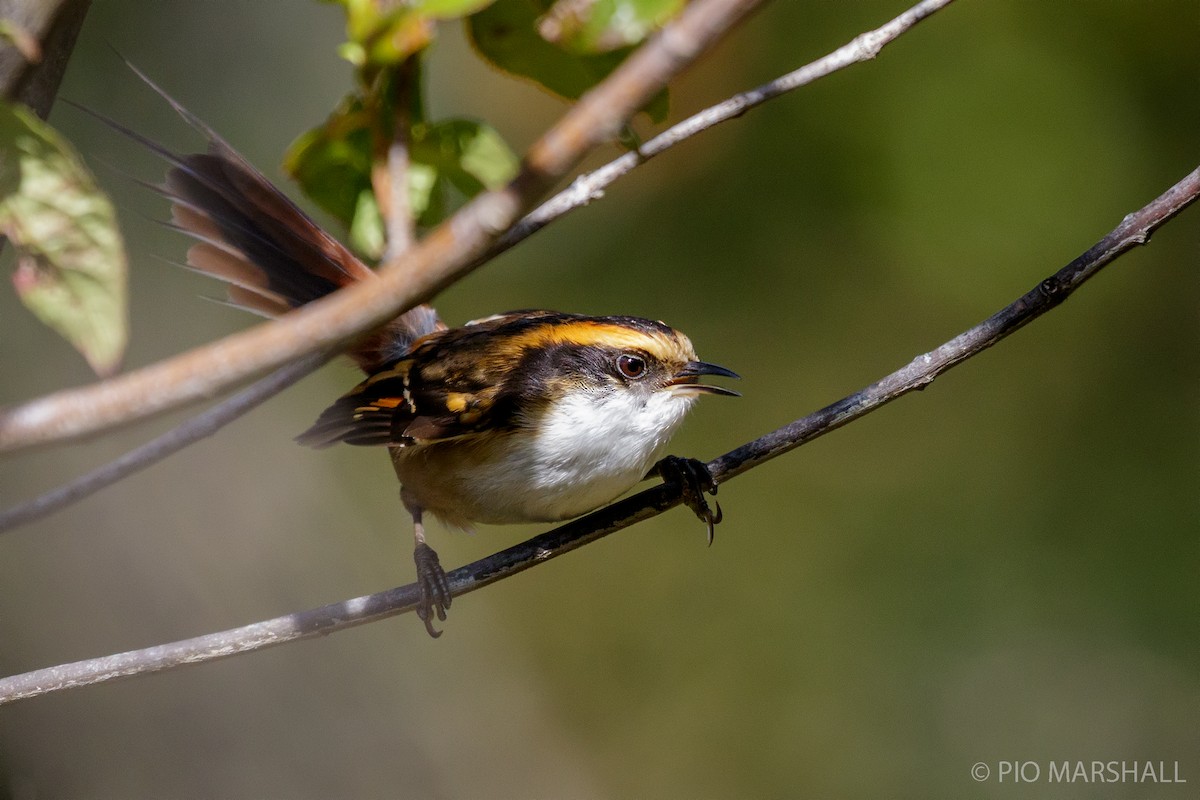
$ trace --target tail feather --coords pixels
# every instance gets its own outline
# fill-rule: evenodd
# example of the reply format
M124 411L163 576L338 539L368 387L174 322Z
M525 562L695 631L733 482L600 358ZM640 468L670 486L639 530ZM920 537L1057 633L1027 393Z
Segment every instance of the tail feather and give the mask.
M365 265L323 231L264 178L233 154L219 152L228 149L213 141L207 154L188 155L180 159L187 167L171 166L162 191L174 203L173 218L179 229L211 247L215 241L228 255L243 260L246 272L257 276L251 287L263 288L281 297L293 308L308 303L354 281L374 279L374 275ZM191 264L203 271L203 264Z
M226 282L229 303L272 318L324 296L345 285L377 278L371 269L326 232L270 182L223 139L130 63L129 67L207 141L206 152L181 155L89 109L78 107L161 156L170 165L164 182L150 187L172 203L171 227L196 240L187 253L187 266ZM403 354L415 339L445 327L431 307L422 304L359 340L348 352L366 372L372 372Z
M278 317L292 308L284 297L259 284L260 275L243 259L221 247L205 242L199 242L188 249L186 266L226 282L228 300L231 304L248 309L269 317Z

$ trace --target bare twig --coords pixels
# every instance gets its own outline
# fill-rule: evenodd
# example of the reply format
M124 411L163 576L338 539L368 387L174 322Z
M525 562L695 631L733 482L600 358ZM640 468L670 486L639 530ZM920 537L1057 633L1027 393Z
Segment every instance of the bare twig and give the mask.
M555 220L603 196L603 190L641 164L682 142L723 122L739 117L751 108L848 66L874 58L883 47L953 0L925 0L879 28L860 35L846 45L807 65L749 91L741 93L704 110L675 125L643 144L639 153L628 153L579 178L526 216L504 235L480 261L493 257L537 232ZM190 421L152 443L129 453L68 484L0 513L0 532L49 514L173 453L208 433L189 438ZM225 425L254 406L241 405L240 395L229 403L241 406L242 410L222 418ZM400 227L393 217L400 211L394 210L386 214L389 221L389 249L397 234L392 228ZM152 445L179 434L180 447L156 447ZM267 391L270 376L245 392ZM401 171L397 162L390 160L389 173ZM207 413L219 414L224 406L217 406ZM392 150L403 147L403 142L393 142ZM403 158L405 154L390 152L390 156ZM104 475L112 475L111 479L99 480ZM281 383L276 391L281 391L286 385ZM398 183L393 175L391 185Z
M605 188L643 163L687 139L719 124L739 117L758 105L852 65L874 59L884 47L920 22L950 4L954 0L924 0L877 29L860 34L850 42L825 56L789 73L748 91L740 93L689 117L643 143L636 152L629 152L594 171L579 177L565 190L551 198L525 217L503 236L486 256L491 257L515 245L557 218L602 196Z
M505 188L477 196L410 250L385 263L378 271L380 280L349 285L278 320L255 327L159 363L84 388L62 391L0 412L0 452L95 434L217 393L310 352L341 346L362 332L385 323L404 310L426 300L474 268L479 256L592 148L613 138L624 123L671 79L764 0L696 0L575 105L527 152L519 175Z
M333 357L332 352L310 354L275 371L233 396L158 437L79 477L32 499L0 512L0 533L53 513L159 461L198 441L211 435L293 384Z
M1124 252L1148 241L1152 232L1200 197L1200 171L1199 167L1165 193L1140 210L1127 216L1120 225L1084 254L991 317L866 388L711 461L707 465L715 481L719 484L866 414L903 395L926 386L946 370L979 353L1064 301L1075 289ZM149 648L38 670L0 680L0 704L68 689L205 662L336 631L413 610L420 599L416 585L406 586L218 633ZM659 485L448 574L452 595L459 596L530 568L680 504L677 488Z
M851 421L909 392L925 388L943 372L990 347L1067 299L1076 289L1119 256L1136 246L1147 244L1153 231L1200 198L1200 171L1199 167L1149 204L1125 217L1118 226L1095 245L1012 303L975 326L937 348L914 359L906 366L862 390L716 459L709 465L718 481L727 480Z

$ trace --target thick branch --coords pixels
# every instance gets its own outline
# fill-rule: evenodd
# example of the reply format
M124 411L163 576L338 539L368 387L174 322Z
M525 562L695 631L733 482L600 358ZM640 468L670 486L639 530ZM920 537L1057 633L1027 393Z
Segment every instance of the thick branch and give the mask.
M479 260L479 264L510 248L570 212L602 197L604 189L643 163L695 135L744 114L747 110L855 63L873 59L884 46L953 0L925 0L876 30L863 33L844 46L807 65L749 91L731 97L684 120L646 142L637 153L627 153L593 172L580 176L568 188L556 194L516 224ZM172 431L67 484L0 513L0 532L45 516L89 495L129 474L145 468L220 428L303 376L303 363L284 367L278 382L270 375L232 399ZM394 186L402 185L407 159L402 138L407 126L397 120L397 137L388 152L388 189L381 193L391 197ZM389 222L389 250L397 250L397 242L410 247L412 222L405 205L394 204L385 214ZM319 362L302 362L311 370ZM396 102L398 110L403 107L403 100Z
M1099 243L1002 310L934 350L862 390L709 462L708 469L719 484L862 416L903 395L929 385L942 372L979 353L1062 302L1085 281L1128 249L1147 242L1152 232L1200 197L1200 171L1199 167L1164 194L1127 218ZM0 680L0 704L67 689L209 661L332 632L413 610L419 599L415 584L189 640L34 671ZM556 557L680 504L678 490L659 485L515 546L451 572L448 576L453 595L465 594Z
M378 272L380 280L350 285L277 321L258 326L168 360L84 388L62 391L0 413L0 452L92 434L210 396L307 353L338 346L432 296L475 267L477 258L543 194L592 148L611 139L623 124L671 79L763 0L696 0L579 102L528 151L520 173L506 188L479 195L410 250L385 263Z
M92 0L3 0L0 4L0 17L29 40L36 53L21 52L19 48L5 44L0 47L0 90L7 99L28 105L43 119L48 117L76 40Z

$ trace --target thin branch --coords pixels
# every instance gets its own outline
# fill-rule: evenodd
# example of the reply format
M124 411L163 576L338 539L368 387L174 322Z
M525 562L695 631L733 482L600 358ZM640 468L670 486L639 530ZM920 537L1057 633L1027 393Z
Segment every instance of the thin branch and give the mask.
M950 4L954 0L924 0L877 29L860 34L847 44L819 59L753 89L737 94L678 123L642 144L636 152L629 152L592 172L579 177L566 189L551 198L525 217L503 236L487 254L488 259L534 234L550 222L603 196L604 189L643 163L695 135L724 122L740 117L752 108L854 64L874 59L884 47L922 21Z
M0 412L0 452L95 434L212 395L310 352L342 346L358 334L387 322L402 311L428 299L479 265L476 261L498 237L531 208L533 203L595 146L611 140L633 114L763 0L696 0L569 110L526 154L520 173L506 188L478 195L413 248L380 266L378 280L353 284L270 323L263 324L167 360L87 387L62 391Z
M83 499L120 480L145 468L214 433L293 384L332 358L335 353L329 352L308 355L275 371L233 396L156 438L81 476L32 499L0 512L0 534L45 516Z
M738 94L704 110L669 128L644 144L638 153L628 153L579 178L523 218L498 241L479 262L485 261L512 247L568 213L603 197L604 189L643 163L682 142L723 122L737 118L750 109L850 65L873 59L883 47L953 0L925 0L879 28L860 35L846 45L809 64L751 90ZM188 423L184 423L178 432L184 438L180 447L166 448L143 447L122 456L110 465L106 465L70 483L0 513L0 532L44 516L87 496L126 475L149 466L199 438L186 439ZM384 214L389 220L389 248L396 239L396 211ZM113 479L95 483L93 489L91 482L119 462L123 472L113 472ZM390 151L390 173L399 173L402 168ZM242 411L223 418L225 425L254 406L246 405ZM270 376L255 386L266 392ZM398 141L393 143L392 150L404 145ZM397 122L397 133L405 129ZM172 431L161 439L175 435ZM393 174L391 184L398 182ZM218 413L219 405L210 412Z
M767 461L861 417L903 395L927 386L946 370L979 353L1056 306L1102 268L1133 247L1148 242L1151 233L1200 197L1199 167L1161 196L1126 219L1100 242L1002 310L934 350L862 390L711 461L707 465L716 483L723 483ZM201 663L333 632L414 610L418 600L418 589L411 585L192 639L29 672L0 680L0 704L72 688ZM452 595L465 594L549 560L680 504L678 489L661 484L536 537L448 573Z
M860 391L718 458L710 466L718 480L727 480L843 425L907 393L925 388L945 371L983 351L1063 302L1085 282L1118 257L1136 246L1147 244L1156 229L1200 198L1200 171L1198 167L1149 204L1127 215L1118 226L1095 245L1006 307L939 347L912 360L909 364Z

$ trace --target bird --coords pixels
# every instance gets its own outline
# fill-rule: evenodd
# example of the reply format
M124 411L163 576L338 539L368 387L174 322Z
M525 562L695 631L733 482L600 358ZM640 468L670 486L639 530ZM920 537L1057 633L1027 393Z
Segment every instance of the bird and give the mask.
M707 525L709 542L722 513L711 510L703 495L716 493L716 485L701 461L665 455L667 443L699 396L739 394L699 380L707 376L738 378L732 370L700 360L688 336L662 322L634 316L596 316L537 309L494 314L456 327L448 327L429 304L421 304L354 341L346 351L366 377L327 407L296 441L318 449L340 443L386 448L401 486L400 500L412 519L419 601L416 611L430 636L441 636L432 619L444 622L452 597L444 569L426 540L425 515L432 515L451 528L472 529L473 525L561 521L598 509L654 474L680 486L683 500ZM278 317L352 283L379 279L369 266L324 230L220 136L136 68L130 67L207 141L203 152L180 154L100 114L84 109L167 160L164 181L146 185L171 203L169 227L195 240L187 250L186 266L226 283L227 303L267 317Z

